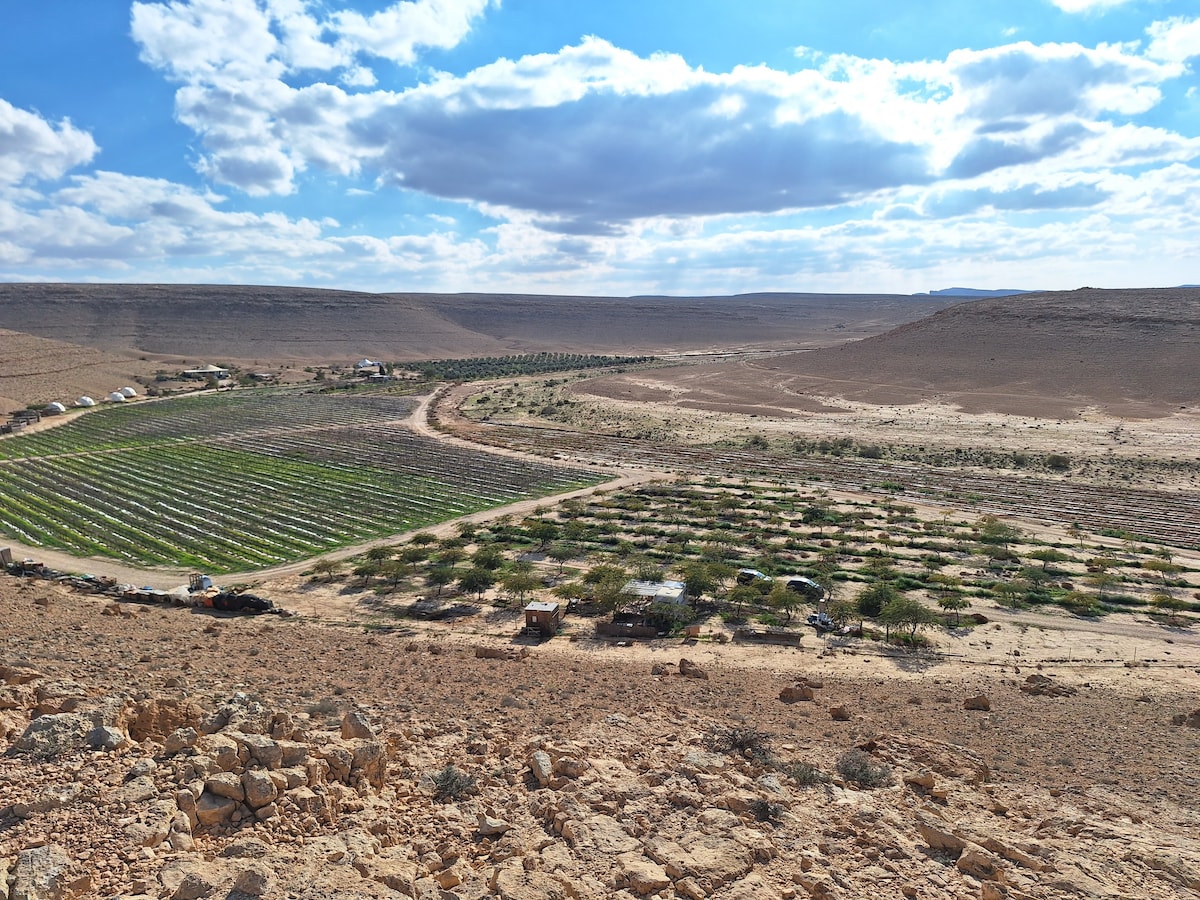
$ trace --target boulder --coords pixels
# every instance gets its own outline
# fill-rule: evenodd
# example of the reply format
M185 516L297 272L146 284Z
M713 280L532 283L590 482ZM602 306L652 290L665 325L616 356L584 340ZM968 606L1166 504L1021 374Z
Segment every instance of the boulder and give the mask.
M205 791L220 797L227 798L241 803L245 796L242 780L239 776L231 772L220 772L208 777L205 781Z
M812 687L805 683L795 685L783 688L779 695L779 700L783 702L790 703L801 701L812 701L814 698L814 692Z
M274 873L269 867L260 862L255 862L240 871L235 878L234 885L234 891L251 896L261 896L267 893Z
M91 876L82 868L72 863L66 851L58 845L46 845L39 847L20 851L12 870L9 895L12 900L63 900L81 895L91 888Z
M1028 676L1020 686L1021 691L1030 695L1057 697L1072 696L1077 693L1077 689L1068 685L1061 684L1052 678L1038 673L1033 673Z
M548 787L553 776L553 766L549 754L542 750L536 750L530 755L529 762L530 768L540 787Z
M45 760L53 759L64 754L77 751L83 748L92 729L90 718L77 713L61 713L41 716L33 720L14 744L13 750L18 753Z
M130 744L129 738L120 730L114 727L103 725L96 725L89 732L86 737L87 746L91 749L98 751L112 751L120 749Z
M672 882L663 867L639 853L625 853L618 857L620 872L619 879L628 889L639 896L643 896L657 892L669 886Z
M1002 863L998 857L980 847L968 847L957 860L956 866L961 872L983 881L1003 881L1004 872Z
M220 824L230 818L238 807L238 801L222 796L217 795L205 790L196 803L195 814L200 826L211 826Z
M840 706L831 706L829 711L832 719L835 721L850 721L852 717L851 713L847 707L839 705Z
M351 709L344 714L341 723L341 736L343 740L359 739L374 740L376 735L365 715L361 710Z
M245 803L253 809L259 809L266 806L276 799L278 791L269 774L262 770L253 770L245 773L241 780L244 793Z
M964 710L985 711L990 711L990 700L984 693L964 698L963 705Z
M708 680L709 676L705 670L687 658L681 658L679 665L679 674L684 677L703 680Z

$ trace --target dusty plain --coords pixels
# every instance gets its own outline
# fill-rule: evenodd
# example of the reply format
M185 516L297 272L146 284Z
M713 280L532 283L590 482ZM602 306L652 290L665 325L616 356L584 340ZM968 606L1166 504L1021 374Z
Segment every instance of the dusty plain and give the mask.
M495 589L451 621L425 622L396 614L427 589L417 583L383 593L344 574L324 579L298 566L247 580L296 616L230 617L181 608L112 604L38 580L0 578L0 873L9 897L198 897L687 898L1171 898L1200 896L1200 634L1190 613L1174 624L1143 611L1090 618L1055 610L1009 610L976 596L968 609L990 620L972 628L930 628L928 652L896 651L871 641L804 634L798 648L737 643L719 616L704 621L699 639L668 638L622 646L592 637L590 619L568 616L565 633L538 645L517 637L519 614ZM529 450L501 433L529 426L601 437L635 433L665 443L762 447L849 438L851 459L865 446L911 465L941 465L957 449L962 472L1071 480L1099 489L1145 482L1186 502L1197 489L1196 294L1169 295L1158 312L1132 325L1113 318L1130 298L1058 295L1025 307L984 300L845 348L781 355L761 345L731 361L564 381L542 378L463 388L426 423L424 405L413 425L448 440L477 440ZM1186 594L1200 588L1200 537L1170 546ZM679 474L631 451L622 491ZM1063 520L1011 518L1032 541L1069 541ZM1135 553L1126 539L1090 534L1086 556ZM554 513L552 501L474 517L475 521ZM817 487L830 502L878 504L880 495ZM931 501L904 498L931 523L950 513ZM610 346L581 332L572 348L603 353ZM1043 315L1050 318L1038 336L1010 332ZM1066 472L1045 469L1052 454L1070 457ZM998 463L997 453L1028 456L1019 466ZM1131 357L1115 350L1126 334Z

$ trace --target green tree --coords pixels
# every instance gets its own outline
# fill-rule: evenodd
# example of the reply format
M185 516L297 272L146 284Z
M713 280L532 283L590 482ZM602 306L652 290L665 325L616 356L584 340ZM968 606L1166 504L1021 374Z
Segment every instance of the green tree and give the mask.
M933 623L935 619L932 611L918 600L903 596L898 596L886 604L881 611L879 619L885 624L889 634L892 627L908 629L910 639L915 638L917 631Z
M335 574L342 567L342 561L334 559L324 558L316 561L312 568L314 575L324 575L327 582L331 582Z
M783 612L786 617L786 621L790 623L796 610L803 606L805 601L803 597L799 592L788 589L783 581L776 581L771 586L767 601L771 608Z
M1070 555L1051 547L1034 549L1025 555L1029 558L1041 562L1043 571L1049 571L1049 567L1051 563L1064 562L1071 559Z
M448 566L435 566L427 571L425 578L428 586L436 588L436 596L440 596L444 587L454 582L456 578L454 570Z
M412 566L399 559L386 559L379 564L380 567L379 574L389 582L394 589L399 583L412 572Z
M458 584L461 590L468 593L475 593L477 600L481 600L483 593L495 583L496 577L493 571L479 567L472 567L461 574L458 580Z
M948 612L953 611L955 616L955 627L959 626L961 610L968 608L970 604L968 600L960 593L956 591L951 592L947 591L939 594L936 601L939 607Z
M1015 609L1020 606L1021 600L1029 591L1028 583L1018 580L1000 581L992 585L992 593L1000 604Z
M504 591L519 602L523 602L526 596L541 586L540 580L531 572L525 571L511 571L502 578L500 583Z
M354 575L362 578L362 584L365 586L369 584L371 579L379 574L380 570L380 563L373 560L366 560L355 567L352 571Z
M559 535L559 528L555 523L544 520L529 520L525 530L529 537L537 541L539 550L543 550Z
M1187 602L1166 592L1160 592L1150 596L1150 603L1155 610L1161 613L1165 612L1171 625L1179 626L1179 613L1188 608Z
M740 619L742 615L744 607L749 604L755 604L760 600L761 595L756 588L751 585L739 585L734 586L730 591L728 596L728 600L734 607L735 613Z
M693 605L699 602L703 595L708 594L715 590L717 583L711 573L709 566L702 562L690 562L682 568L682 579L686 586L688 598Z
M366 559L379 563L390 558L393 554L394 548L383 546L376 546L368 549L365 554Z
M1085 580L1088 584L1097 589L1097 601L1103 602L1105 591L1114 585L1122 581L1121 576L1102 569L1101 570L1089 573Z
M1162 584L1165 586L1170 578L1179 574L1183 569L1183 567L1168 560L1157 558L1153 558L1145 561L1141 564L1141 568L1154 573L1158 576Z
M857 600L857 604L860 614L866 618L874 618L879 616L886 605L897 598L899 594L894 585L886 581L880 581L868 586L859 593Z
M547 557L558 564L558 569L557 574L561 575L566 562L574 558L574 551L570 545L565 542L560 541L551 545L547 551Z
M504 561L504 554L500 549L492 546L478 548L471 556L471 561L474 567L492 571L500 568Z

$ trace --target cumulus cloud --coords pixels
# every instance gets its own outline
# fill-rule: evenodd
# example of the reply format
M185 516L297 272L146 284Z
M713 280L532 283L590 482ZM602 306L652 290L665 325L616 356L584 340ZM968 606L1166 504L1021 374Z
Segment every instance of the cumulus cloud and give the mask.
M1167 20L1153 23L1146 31L1151 40L1146 54L1153 59L1169 62L1181 63L1200 55L1200 19L1185 19L1180 16Z
M35 113L18 108L0 98L0 185L16 185L27 179L56 179L73 168L88 162L96 155L97 147L91 135L76 128L66 119L56 124L49 122Z

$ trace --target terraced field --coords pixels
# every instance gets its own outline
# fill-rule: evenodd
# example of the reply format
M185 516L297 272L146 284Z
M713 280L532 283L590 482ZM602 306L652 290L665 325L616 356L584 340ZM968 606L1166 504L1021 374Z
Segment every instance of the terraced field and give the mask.
M111 557L142 565L191 566L216 573L245 571L313 556L343 546L420 527L518 500L567 491L602 480L592 473L447 446L413 432L403 423L416 405L411 397L391 392L345 394L283 389L207 395L97 410L59 428L0 441L0 532L27 545L53 547L81 555Z

